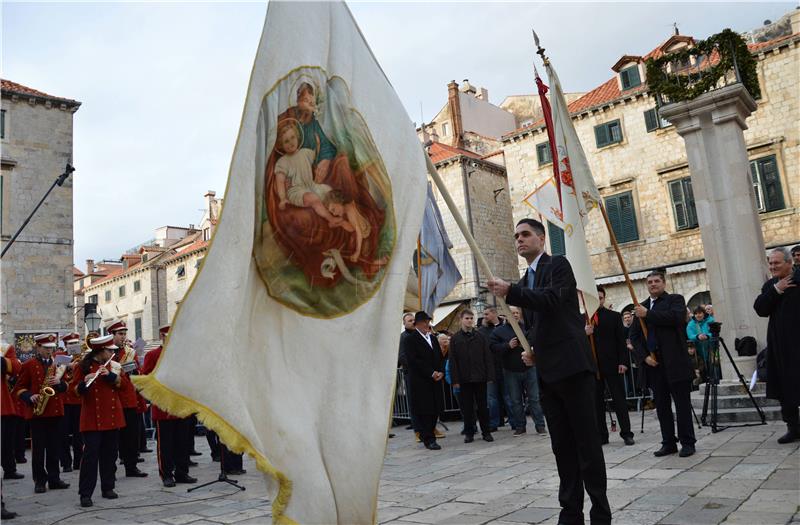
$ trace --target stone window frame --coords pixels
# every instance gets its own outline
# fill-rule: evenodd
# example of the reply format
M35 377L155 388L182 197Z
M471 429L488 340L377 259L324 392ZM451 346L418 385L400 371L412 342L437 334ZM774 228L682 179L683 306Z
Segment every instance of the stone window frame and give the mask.
M121 299L122 298L126 296L126 286L127 285L123 284L118 287L118 295Z
M536 148L537 162L539 167L550 165L553 163L552 154L549 140L546 141L536 144L535 150Z
M176 275L178 280L182 280L186 278L186 271L185 264L181 263L176 269Z
M132 324L134 336L134 341L138 340L138 339L143 337L143 311L139 311L132 314L133 318L133 322ZM139 322L139 326L137 328L137 321Z
M112 291L109 289L104 291L104 302L108 303L112 301Z
M641 72L638 63L624 68L620 70L619 73L621 91L626 91L635 88L639 86L643 83ZM636 83L634 84L630 78L630 72L635 70L636 74ZM626 78L628 84L626 86Z
M767 209L766 204L756 208L759 215L785 210L788 208L786 194L786 184L783 176L782 163L782 156L775 151L768 151L761 154L748 157L748 176L752 179L753 173L752 169L753 165L758 166L760 162L772 158L774 162L777 176L777 182L779 186L781 202L782 206L772 209ZM761 191L763 184L760 171L758 173L758 191L756 191L756 183L753 183L757 206L759 202L764 203L763 191Z
M449 122L444 122L441 124L442 136L443 137L444 137L448 136L448 132Z
M595 142L595 144L598 150L604 149L624 142L625 138L625 133L622 124L622 118L618 116L618 118L598 124L593 127ZM603 128L608 128L608 133L610 139L613 134L610 129L613 124L616 124L619 130L619 140L612 140L601 144L598 138L598 129Z
M133 281L133 293L140 293L141 291L141 280L139 279Z

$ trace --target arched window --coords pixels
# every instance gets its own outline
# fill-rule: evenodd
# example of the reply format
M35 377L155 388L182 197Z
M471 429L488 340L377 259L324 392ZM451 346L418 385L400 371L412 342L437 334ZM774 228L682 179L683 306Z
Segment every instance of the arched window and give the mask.
M706 305L712 303L710 291L704 291L694 294L688 301L687 306L691 311L696 307L701 304Z

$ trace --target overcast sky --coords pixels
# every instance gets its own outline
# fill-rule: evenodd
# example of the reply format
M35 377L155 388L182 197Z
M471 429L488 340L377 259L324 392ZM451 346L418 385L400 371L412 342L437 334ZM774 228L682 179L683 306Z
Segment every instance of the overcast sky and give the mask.
M205 191L212 189L222 196L252 64L266 13L266 3L12 3L2 2L2 77L54 95L76 99L84 103L74 117L74 210L75 262L83 269L85 259L118 259L123 251L149 239L157 226L199 223ZM474 85L488 88L491 102L499 103L508 95L532 93L531 65L535 56L530 30L535 28L560 75L565 91L587 91L612 77L611 66L624 54L643 55L670 36L675 21L682 33L702 38L728 27L740 32L759 26L767 19L775 20L796 7L797 3L448 3L350 2L350 7L375 54L413 120L431 119L445 102L447 81L467 79Z

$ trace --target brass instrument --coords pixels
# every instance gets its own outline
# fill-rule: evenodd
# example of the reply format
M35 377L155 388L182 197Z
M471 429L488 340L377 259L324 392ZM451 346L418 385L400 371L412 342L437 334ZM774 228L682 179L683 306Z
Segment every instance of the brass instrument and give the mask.
M56 381L60 381L66 369L66 365L62 365L58 366L52 365L48 369L39 392L39 396L34 406L33 411L33 416L40 416L45 410L50 398L55 395L55 390L48 384L53 377Z

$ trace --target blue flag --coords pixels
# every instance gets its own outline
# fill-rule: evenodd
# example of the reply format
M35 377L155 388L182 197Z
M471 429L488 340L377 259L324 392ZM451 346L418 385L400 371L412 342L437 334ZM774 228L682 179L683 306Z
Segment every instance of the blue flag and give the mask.
M421 256L421 284L420 295L422 299L422 310L432 315L440 303L453 289L462 277L449 251L453 246L448 236L430 184L428 182L427 199L420 236ZM418 262L415 257L414 266L418 267Z

